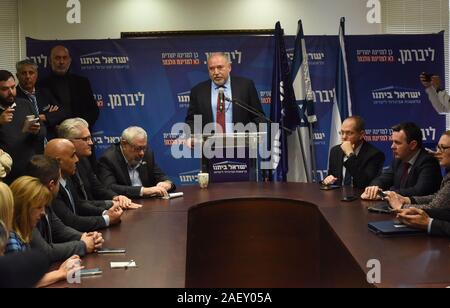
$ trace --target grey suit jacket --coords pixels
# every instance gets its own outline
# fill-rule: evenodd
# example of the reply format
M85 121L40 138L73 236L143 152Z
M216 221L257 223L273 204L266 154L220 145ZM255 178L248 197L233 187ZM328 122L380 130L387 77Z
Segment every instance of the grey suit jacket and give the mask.
M48 219L44 217L38 222L37 227L33 229L31 244L32 249L37 249L44 253L49 259L51 263L63 261L75 254L81 257L87 254L85 243L80 240L82 233L65 225L61 221L50 207L47 207L46 212Z

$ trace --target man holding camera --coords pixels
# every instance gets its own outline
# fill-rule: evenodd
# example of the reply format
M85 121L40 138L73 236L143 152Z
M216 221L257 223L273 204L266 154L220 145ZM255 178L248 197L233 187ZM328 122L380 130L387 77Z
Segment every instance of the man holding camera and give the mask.
M27 100L16 98L16 83L14 77L11 72L4 70L0 70L0 148L9 153L14 160L14 164L10 174L5 178L5 182L9 184L15 179L25 174L25 168L26 164L33 155L43 153L44 149L44 141L46 133L45 126L41 125L39 119L39 113Z
M445 113L450 112L450 96L445 90L441 89L441 85L440 76L426 73L421 73L420 78L421 83L425 88L428 95L430 101L435 109L439 113Z

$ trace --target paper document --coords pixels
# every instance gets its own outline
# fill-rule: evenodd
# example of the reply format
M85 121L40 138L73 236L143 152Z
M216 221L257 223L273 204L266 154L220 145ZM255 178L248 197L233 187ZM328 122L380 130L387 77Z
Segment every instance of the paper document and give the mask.
M177 192L175 193L170 193L169 196L165 197L162 197L162 199L170 199L180 197L181 197L185 194L182 192Z
M110 265L112 269L119 268L132 268L137 267L136 262L132 260L131 261L121 262L110 262Z

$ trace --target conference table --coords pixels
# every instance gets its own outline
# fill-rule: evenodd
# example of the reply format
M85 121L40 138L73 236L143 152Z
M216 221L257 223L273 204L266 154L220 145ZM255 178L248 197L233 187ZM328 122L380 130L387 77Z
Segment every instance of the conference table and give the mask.
M155 199L137 200L144 208L124 212L121 224L101 231L105 240L104 248L126 248L125 254L91 254L83 258L83 265L87 268L102 268L103 274L82 279L80 284L57 283L53 287L76 287L89 288L100 287L213 288L346 287L445 287L450 285L450 239L433 237L427 235L385 238L376 235L368 230L368 222L393 219L393 216L368 212L367 207L374 203L367 201L341 202L343 195L359 195L361 191L348 187L327 191L320 190L318 184L282 183L223 183L210 185L206 190L193 186L180 187L185 196L169 200ZM137 268L110 269L110 261L126 261L136 261ZM368 283L367 275L373 268L373 260L379 261L379 281Z

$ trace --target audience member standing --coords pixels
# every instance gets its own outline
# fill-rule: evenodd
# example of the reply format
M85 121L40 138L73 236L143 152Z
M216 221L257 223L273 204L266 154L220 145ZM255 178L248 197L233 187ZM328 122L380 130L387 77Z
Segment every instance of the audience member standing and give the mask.
M38 111L33 107L29 101L20 98L16 98L16 83L13 75L8 71L0 70L0 96L2 99L0 103L0 148L7 152L14 160L14 165L10 173L5 179L5 183L10 183L15 179L25 174L25 166L32 156L36 154L42 154L44 150L44 142L46 134L46 130L45 126L40 124Z
M38 111L41 122L45 124L47 128L47 137L49 140L56 137L56 127L63 119L67 117L64 113L64 109L60 108L55 98L48 89L35 86L38 78L38 67L36 63L30 60L24 60L16 63L16 75L20 84L17 88L17 97L18 97L28 100Z
M84 119L93 127L99 115L99 109L94 98L90 82L87 78L74 74L70 73L69 70L72 60L70 56L69 51L66 47L60 45L55 47L51 50L50 57L51 75L42 81L42 86L48 88L55 97L60 105L65 111L66 118L80 117Z

